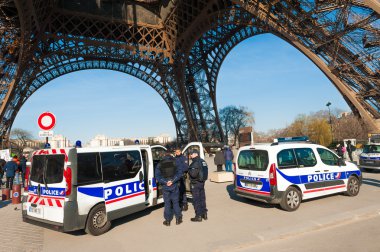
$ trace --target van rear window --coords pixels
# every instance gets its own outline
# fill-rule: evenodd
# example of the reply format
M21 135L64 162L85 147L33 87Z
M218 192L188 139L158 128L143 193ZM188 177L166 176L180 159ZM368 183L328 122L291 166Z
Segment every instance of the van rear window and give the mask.
M240 152L238 159L238 163L239 169L248 170L260 171L264 171L267 169L269 161L268 156L268 152L265 150L245 150Z
M31 181L44 184L45 183L47 184L60 183L63 179L64 163L65 155L34 155L32 162L31 177Z

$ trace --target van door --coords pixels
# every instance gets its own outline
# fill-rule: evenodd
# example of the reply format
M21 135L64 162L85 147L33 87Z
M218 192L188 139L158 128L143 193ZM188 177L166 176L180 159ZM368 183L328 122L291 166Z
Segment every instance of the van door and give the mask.
M85 152L87 153L77 153L77 167L76 174L77 182L77 197L78 211L79 215L86 215L91 211L92 207L101 202L104 203L104 191L103 193L104 185L102 175L100 156L99 152ZM79 152L82 150L78 149Z
M242 191L242 192L256 195L265 197L270 195L269 174L267 170L269 165L268 151L252 148L250 149L246 149L239 152L237 160L236 175L236 190Z
M192 142L188 144L183 148L182 153L185 157L188 165L190 165L192 161L191 160L190 155L191 151L195 149L199 151L200 154L199 155L200 158L205 159L204 149L202 143L200 142ZM186 192L186 193L190 198L191 196L190 179L188 175L187 174L185 182Z
M66 189L66 183L71 184L71 177L72 176L63 176L66 174L71 173L71 168L67 166L68 163L67 150L63 149L52 149L48 150L42 150L34 153L31 162L31 170L30 175L28 196L25 203L23 205L23 209L26 210L26 215L43 220L51 221L63 225L64 215L64 205L66 193L69 193ZM69 189L71 192L71 185Z
M153 173L154 173L158 163L160 162L165 155L165 154L167 150L166 148L160 145L155 145L151 147L153 162ZM156 179L154 178L152 182L153 184L153 190L156 190L157 192L157 196L156 194L157 199L163 199L162 187L163 186L158 183L157 183ZM152 175L155 177L154 174Z
M347 180L344 167L347 167L343 160L340 165L339 157L329 150L322 148L317 148L318 155L321 161L321 166L323 167L323 171L324 175L322 177L325 181L325 194L330 194L345 191L346 187L345 179Z
M297 172L299 176L300 182L299 186L303 194L304 199L317 197L323 195L324 195L325 181L323 178L325 172L322 164L317 161L317 153L311 148L305 147L300 148L294 148L294 152L296 156L297 160L298 167Z
M144 169L142 163L141 153L139 149L133 149L131 150L116 150L101 152L100 155L102 167L104 186L104 197L106 206L107 216L110 220L118 218L134 212L139 211L145 208L145 202L146 196L144 184Z

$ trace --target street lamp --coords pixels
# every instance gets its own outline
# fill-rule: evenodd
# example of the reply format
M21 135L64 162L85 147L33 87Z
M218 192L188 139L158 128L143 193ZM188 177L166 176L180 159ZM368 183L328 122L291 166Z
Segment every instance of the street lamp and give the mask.
M329 121L331 133L332 139L332 143L334 140L332 125L331 113L330 108L331 102L329 102L325 105L328 107L329 113Z

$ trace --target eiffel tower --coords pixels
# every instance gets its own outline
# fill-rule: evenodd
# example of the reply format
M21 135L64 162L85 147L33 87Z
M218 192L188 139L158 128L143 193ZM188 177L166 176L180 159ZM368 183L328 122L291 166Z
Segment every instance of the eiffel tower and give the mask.
M180 142L195 141L225 141L219 117L216 98L217 78L221 65L231 49L245 39L264 33L272 33L295 47L311 60L331 81L347 102L354 114L358 116L374 130L380 131L380 2L376 0L298 0L169 0L163 1L145 0L0 0L0 131L1 141L7 141L15 117L26 100L37 90L53 79L72 72L89 69L106 69L118 71L134 76L154 88L163 99L171 112L175 123L177 138Z

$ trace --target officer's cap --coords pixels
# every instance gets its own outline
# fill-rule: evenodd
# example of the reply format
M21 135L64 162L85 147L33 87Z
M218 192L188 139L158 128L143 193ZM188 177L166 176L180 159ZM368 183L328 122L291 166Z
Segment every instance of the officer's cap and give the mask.
M195 154L199 155L199 151L197 149L193 149L190 154Z

